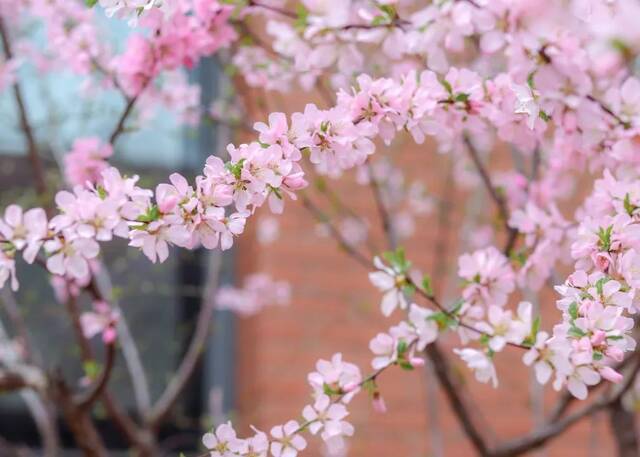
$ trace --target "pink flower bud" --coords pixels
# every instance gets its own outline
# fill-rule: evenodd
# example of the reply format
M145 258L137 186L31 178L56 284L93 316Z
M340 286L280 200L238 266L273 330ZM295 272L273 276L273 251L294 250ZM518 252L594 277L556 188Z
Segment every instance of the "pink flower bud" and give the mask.
M623 380L623 376L612 368L610 367L602 367L604 368L600 369L600 373L602 377L614 383L618 383L622 381Z
M382 396L377 392L375 392L373 398L372 405L374 410L377 412L382 414L387 412L387 410L385 402Z
M611 256L607 253L601 252L591 254L591 258L595 266L598 270L602 272L606 272L611 262Z
M622 361L624 357L624 352L621 348L611 346L606 349L605 354L608 357L618 362Z
M591 344L594 346L598 346L602 344L605 340L606 336L605 332L601 330L595 330L591 338Z
M414 368L421 367L425 365L425 362L423 358L417 357L413 357L411 358L410 358L409 362Z
M103 332L102 336L103 342L106 344L110 344L114 343L117 337L117 332L115 326L111 326L107 328Z
M308 183L304 178L304 173L296 173L286 177L283 181L283 184L288 188L292 190L298 190L307 187Z
M176 206L178 202L178 200L177 196L170 196L159 202L158 203L158 209L159 209L161 213L168 213L172 211Z

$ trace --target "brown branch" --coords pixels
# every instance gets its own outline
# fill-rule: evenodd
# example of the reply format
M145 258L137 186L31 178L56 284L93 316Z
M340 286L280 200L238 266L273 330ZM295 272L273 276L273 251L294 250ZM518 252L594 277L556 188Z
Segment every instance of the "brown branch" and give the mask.
M114 145L119 136L125 131L125 124L127 119L133 110L133 109L138 98L137 94L135 97L127 98L127 102L126 106L109 138L109 144Z
M115 363L116 350L115 349L115 342L106 344L106 348L105 365L99 377L91 388L81 396L77 397L75 401L79 408L89 409L98 399L106 388L111 376Z
M582 419L606 408L616 403L633 384L635 377L640 369L640 358L637 354L635 364L625 380L615 393L611 395L604 394L597 400L573 413L553 422L550 422L540 427L529 434L506 442L496 448L491 454L494 457L513 457L531 451L540 447L550 440L556 437L573 425Z
M146 423L152 428L157 428L168 415L182 392L191 378L206 344L213 319L216 303L213 296L205 297L205 302L202 306L197 317L197 322L196 329L190 343L186 353L180 364L178 369L157 401L152 407L148 415L145 419ZM220 252L213 253L215 262L210 267L212 270L209 274L211 278L215 278L214 281L218 278L222 262L222 257Z
M27 145L27 151L33 174L36 190L39 196L45 195L47 190L45 171L40 158L35 136L28 118L26 107L21 88L17 80L13 85L13 91L14 97L18 110L21 128ZM4 19L0 16L0 36L3 46L6 59L9 60L14 57L8 31L5 25Z
M318 222L326 225L330 233L344 251L361 265L368 270L370 269L372 264L371 261L345 240L343 236L331 221L329 217L318 207L310 200L306 194L301 193L300 198L304 207L311 212Z
M460 386L455 383L448 363L444 355L437 344L435 342L427 346L425 353L431 361L436 375L449 402L449 404L472 444L480 456L487 457L492 455L486 442L479 428L471 416L463 398L459 392Z
M518 230L509 226L509 213L506 201L493 184L488 172L479 156L478 152L468 136L464 134L463 139L470 157L484 185L495 203L507 233L507 241L503 249L503 253L508 257L517 240Z
M368 159L366 162L368 172L369 184L372 190L378 213L381 223L383 231L386 236L388 246L392 250L396 250L398 242L397 238L390 215L385 205L381 186L374 175L374 171L370 161Z
M60 373L55 373L52 378L51 394L59 407L64 418L71 431L78 449L82 451L84 456L99 457L106 457L108 454L103 441L94 424L87 410L79 407L75 404L72 393L65 381Z
M18 371L4 369L0 369L0 392L4 393L6 392L10 392L26 388L38 389L42 386L35 385L29 377Z
M620 398L608 407L610 425L617 445L617 457L636 457L640 454L640 450L638 444L638 438L636 434L635 417L634 413L626 410Z
M144 455L152 455L150 449L153 446L151 437L135 423L113 397L107 388L104 388L99 396L108 414L113 420L117 427L127 439L131 443L137 446ZM76 341L80 349L82 362L95 362L95 357L87 339L84 336L80 322L80 314L74 297L69 293L69 299L66 304L67 309L73 328ZM90 286L94 283L91 281Z
M597 104L603 111L609 115L620 124L625 128L629 128L630 126L629 122L624 121L622 118L615 113L606 105L601 101L597 99L592 95L589 94L585 97L589 100Z

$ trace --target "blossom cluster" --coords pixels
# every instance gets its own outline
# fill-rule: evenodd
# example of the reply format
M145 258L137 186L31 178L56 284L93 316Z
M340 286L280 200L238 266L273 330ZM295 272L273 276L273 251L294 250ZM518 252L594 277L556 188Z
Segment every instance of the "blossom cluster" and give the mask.
M183 66L191 69L202 57L214 54L219 48L228 46L237 37L234 29L227 23L232 10L230 6L221 4L216 0L181 0L172 3L172 11L165 15L159 8L152 8L141 20L141 25L153 31L151 38L140 34L133 34L129 39L125 52L114 61L118 82L128 96L132 97L141 93L160 72L177 69Z
M342 360L342 355L338 353L329 360L319 360L316 365L316 370L308 375L308 381L312 389L313 402L303 407L302 414L303 422L291 420L281 425L277 425L271 428L269 435L253 427L254 435L246 439L239 438L231 423L224 423L203 436L202 442L212 457L253 456L294 457L308 446L302 434L305 430L314 435L319 435L330 450L336 451L344 448L344 439L354 434L354 427L344 419L349 415L347 406L355 395L360 391L362 386L371 385L372 378L363 379L358 366ZM391 365L387 364L383 369Z

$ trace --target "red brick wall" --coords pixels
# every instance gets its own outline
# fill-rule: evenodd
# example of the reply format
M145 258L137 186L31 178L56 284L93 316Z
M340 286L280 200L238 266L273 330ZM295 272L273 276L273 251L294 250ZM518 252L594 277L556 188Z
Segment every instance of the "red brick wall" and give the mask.
M263 247L248 236L243 237L240 252L240 272L267 271L275 278L289 281L293 287L293 300L288 308L268 308L256 317L241 320L239 327L238 374L239 390L238 413L241 424L253 424L267 431L272 426L300 416L302 407L309 401L310 389L305 379L318 358L329 358L334 352L342 352L345 359L356 363L367 373L371 356L368 346L371 337L401 320L399 312L388 319L381 316L378 305L380 296L368 282L367 271L339 250L332 239L318 237L315 232L315 223L301 204L288 202L285 214L279 218L281 229L279 240ZM435 417L427 413L428 391L427 377L422 369L408 372L397 369L388 371L379 381L388 409L386 414L374 413L365 395L356 398L350 408L350 419L357 431L350 443L350 456L417 457L429 456L432 448L430 426L438 424L445 456L470 456L474 454L442 395L430 399L438 404ZM455 334L443 338L443 346L456 366L456 373L469 389L475 406L475 414L490 427L487 436L499 439L523 434L532 428L530 401L530 372L521 362L521 353L514 349L507 349L498 356L499 389L477 383L470 372L458 362L449 350L459 344ZM459 232L464 216L467 194L457 191L448 195L454 207L446 233L449 246L446 265L434 265L434 248L440 242L437 233L437 214L419 220L416 234L408 243L411 258L419 268L432 273L442 267L450 278L456 267ZM541 456L612 456L607 417L597 416L594 421L586 421L552 443ZM415 146L405 137L393 145L394 155L401 151L399 159L413 175L424 177L430 191L437 193L446 186L447 158L434 152L431 146ZM346 198L353 208L375 221L375 207L370 189L357 185L350 176L336 184L337 191ZM302 108L307 96L257 100L269 110L290 112ZM552 291L548 287L541 297L544 328L549 329L558 318ZM555 395L548 385L544 395L546 412L553 406ZM319 439L311 438L309 456L320 456ZM492 211L491 202L485 200L483 211ZM378 152L386 154L392 150L379 147ZM437 291L441 294L447 289L438 284ZM456 292L455 278L449 289Z

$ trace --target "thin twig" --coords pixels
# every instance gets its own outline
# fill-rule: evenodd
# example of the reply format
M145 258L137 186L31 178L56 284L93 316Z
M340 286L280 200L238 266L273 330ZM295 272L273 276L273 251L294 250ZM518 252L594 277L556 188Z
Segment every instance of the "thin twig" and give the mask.
M75 400L79 408L89 409L98 399L106 388L111 376L115 362L116 351L115 348L115 342L112 342L106 345L105 365L100 375L92 387L86 392Z
M101 393L100 398L107 412L117 426L130 443L134 444L142 449L146 449L149 445L147 437L139 427L115 400L107 388L104 388ZM87 339L84 336L80 322L80 315L75 298L69 293L69 298L66 303L66 307L72 324L76 341L80 349L82 362L95 362L95 357Z
M18 108L21 128L27 145L27 151L34 177L35 185L36 190L39 196L45 195L47 190L46 179L44 167L40 158L37 144L33 130L29 121L21 88L17 80L13 85L14 98ZM6 59L9 60L14 57L8 31L5 26L4 19L0 16L0 36L3 46Z
M509 225L509 213L506 201L493 184L488 172L479 156L478 152L468 136L464 134L463 139L467 150L483 183L497 207L503 224L507 233L507 241L503 249L503 253L508 257L513 248L517 239L518 231Z
M127 102L126 106L109 138L109 144L114 145L119 136L125 131L125 124L127 119L131 113L133 109L138 98L137 94L135 97L127 98Z
M212 293L209 297L204 297L204 302L197 317L196 329L190 343L186 353L180 364L178 369L156 403L152 407L148 415L145 419L146 423L152 428L157 428L171 411L172 408L193 374L206 343L212 323L216 303ZM212 263L210 267L211 270L209 274L211 281L217 281L222 263L222 256L220 252L216 252Z
M138 412L141 417L147 414L151 403L148 381L136 342L132 335L124 313L113 294L113 288L110 275L106 265L100 265L99 272L92 278L93 288L93 292L98 295L96 299L108 302L115 312L120 315L116 324L119 346L123 354L124 361L129 373L133 388L134 395Z
M334 239L344 251L361 265L368 270L371 268L372 262L348 242L344 238L340 232L331 221L329 217L318 207L310 200L308 196L302 193L300 198L304 207L309 211L310 211L317 221L325 225Z
M382 226L383 231L386 236L388 246L392 250L396 250L398 241L391 218L385 204L381 186L375 177L373 167L368 159L366 162L368 172L369 184L372 190L378 213Z

